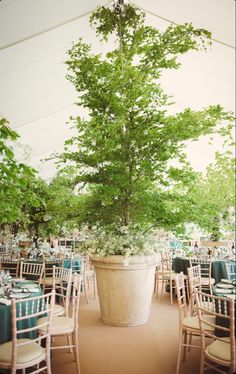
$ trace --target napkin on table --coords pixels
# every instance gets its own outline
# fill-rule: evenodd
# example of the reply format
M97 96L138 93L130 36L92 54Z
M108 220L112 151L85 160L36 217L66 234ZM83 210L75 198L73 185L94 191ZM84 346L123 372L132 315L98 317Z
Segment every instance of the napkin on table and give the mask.
M23 289L25 293L26 292L35 293L39 292L39 290L36 286L36 288L28 288L26 287Z
M11 305L11 300L4 298L0 298L0 304Z

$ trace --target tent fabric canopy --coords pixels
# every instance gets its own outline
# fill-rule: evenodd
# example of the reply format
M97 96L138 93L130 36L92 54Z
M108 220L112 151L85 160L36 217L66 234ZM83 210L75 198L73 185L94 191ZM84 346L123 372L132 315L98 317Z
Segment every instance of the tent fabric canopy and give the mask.
M80 0L40 0L1 0L0 8L0 113L10 121L10 126L16 130L20 136L17 158L26 162L37 168L43 178L48 179L54 175L56 170L53 161L40 161L55 151L62 151L65 140L74 134L68 122L69 117L78 114L85 116L87 112L82 108L75 106L76 93L73 87L65 78L67 71L66 67L67 51L80 37L92 46L92 50L96 53L109 51L109 45L101 46L89 24L89 15L99 5L111 5L113 1L91 0L84 1ZM226 110L234 110L235 95L234 90L234 56L235 4L233 0L198 0L132 0L133 4L146 12L146 23L163 30L172 22L177 24L192 22L195 27L204 28L212 32L212 46L205 52L191 52L178 59L182 64L179 70L168 71L164 73L161 79L162 86L168 94L173 95L174 104L170 110L174 112L182 110L187 107L198 110L209 105L221 104ZM220 148L220 139L215 139L214 146L210 148L207 141L202 140L191 143L188 147L189 159L195 169L203 171L208 163L214 161L214 152Z

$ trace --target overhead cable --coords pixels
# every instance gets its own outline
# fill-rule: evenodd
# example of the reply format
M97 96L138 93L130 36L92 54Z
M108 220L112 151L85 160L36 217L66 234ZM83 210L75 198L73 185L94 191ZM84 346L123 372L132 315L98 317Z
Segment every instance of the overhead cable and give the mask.
M174 22L174 21L162 16L158 15L155 13L144 8L139 5L135 4L135 2L128 0L129 2L145 12L153 16L161 19L171 24L178 25L178 23ZM219 40L214 38L211 38L211 40L217 43L230 48L235 49L235 46L234 46L230 44Z
M29 40L54 30L72 22L89 15L94 11L94 9L87 12L74 17L73 18L66 21L60 23L52 27L47 28L41 31L30 35L30 36L20 39L15 42L4 45L1 48L0 46L0 51L12 47L21 43ZM113 2L113 0L111 0L106 3L102 6L106 6Z
M94 11L94 9L85 13L63 22L58 24L55 26L46 29L40 32L36 33L33 34L25 38L19 39L18 41L4 45L0 47L0 51L14 46L38 36L42 35L46 33L61 27L74 21L89 15ZM158 15L155 13L140 6L129 0L128 0L130 3L136 6L145 12L153 16L163 20L168 23L178 25L178 23L174 22L174 21L162 16ZM211 38L211 40L217 43L235 50L234 46L230 44L214 38ZM104 4L102 6L106 6L113 2L113 0L111 0Z
M53 115L61 112L69 108L71 108L75 107L75 104L69 105L64 107L56 111L50 113L44 116L34 119L31 121L27 121L13 127L15 128L12 129L18 129L25 126L33 124L38 121L42 120L49 117Z

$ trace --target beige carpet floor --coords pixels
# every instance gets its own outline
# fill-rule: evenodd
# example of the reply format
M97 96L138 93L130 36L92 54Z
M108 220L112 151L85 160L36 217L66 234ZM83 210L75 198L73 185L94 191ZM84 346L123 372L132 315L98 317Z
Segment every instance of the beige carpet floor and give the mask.
M99 306L98 300L91 299L89 305L82 294L81 299L79 316L80 320L80 358L81 374L175 374L177 358L178 340L178 309L176 301L173 305L170 305L169 294L165 294L161 301L153 297L149 323L134 327L115 327L104 324L100 319ZM75 364L72 354L64 350L55 350L52 355L52 374L76 374ZM198 373L199 365L199 350L195 348L190 351L187 355L187 360L181 364L181 374L193 374ZM63 338L57 338L54 344L61 343Z

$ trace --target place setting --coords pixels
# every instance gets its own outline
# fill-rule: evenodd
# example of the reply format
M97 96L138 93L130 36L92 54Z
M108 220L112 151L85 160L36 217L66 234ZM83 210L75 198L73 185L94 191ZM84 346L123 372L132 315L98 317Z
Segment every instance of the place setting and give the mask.
M37 284L30 282L25 282L17 284L11 289L11 293L10 297L19 298L26 298L30 296L35 293L38 293L39 291Z
M15 279L10 276L9 272L0 271L0 304L10 305L11 304L11 300L12 298L19 299L23 299L27 298L36 293L39 293L39 288L36 283L21 278L17 278Z
M236 281L234 280L225 279L221 279L221 282L216 284L216 285L214 290L216 294L221 294L221 295L234 300L236 299Z

